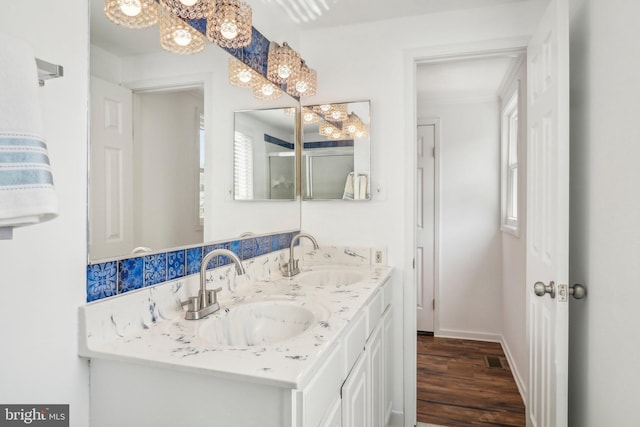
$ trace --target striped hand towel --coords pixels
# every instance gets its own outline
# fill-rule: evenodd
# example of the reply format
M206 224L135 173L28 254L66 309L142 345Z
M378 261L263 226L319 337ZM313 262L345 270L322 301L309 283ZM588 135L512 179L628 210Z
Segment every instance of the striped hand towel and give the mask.
M34 55L29 45L0 32L0 227L15 227L33 224L55 218L58 211L57 202L47 150L43 135L37 71ZM6 228L0 231L0 236L10 236Z

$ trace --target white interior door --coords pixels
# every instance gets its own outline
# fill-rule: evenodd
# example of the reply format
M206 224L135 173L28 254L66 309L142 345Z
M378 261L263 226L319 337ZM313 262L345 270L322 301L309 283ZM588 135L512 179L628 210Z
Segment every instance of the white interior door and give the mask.
M416 259L417 331L434 332L434 305L435 237L435 146L437 131L435 123L424 125L419 125L417 132L417 170L416 177L417 181L416 222Z
M89 251L93 259L129 253L133 248L133 214L132 163L133 150L132 143L132 94L130 90L91 76L91 84L90 88L91 98L90 166L91 174L89 196L90 216Z
M528 47L528 142L527 211L527 324L530 358L527 404L527 426L562 427L567 425L568 405L567 401L568 375L568 290L569 184L569 54L568 9L567 0L551 0L543 18ZM555 297L545 293L542 297L534 295L534 285L537 281L555 289Z

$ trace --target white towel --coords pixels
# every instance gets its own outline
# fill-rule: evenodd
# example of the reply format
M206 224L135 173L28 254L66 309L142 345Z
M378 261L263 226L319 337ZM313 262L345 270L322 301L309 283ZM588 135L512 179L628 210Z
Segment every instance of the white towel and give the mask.
M0 227L13 227L30 225L57 217L58 208L47 150L43 135L37 69L33 52L28 44L0 32ZM0 236L10 237L11 233L5 229Z
M343 194L343 199L352 200L354 199L354 172L350 172L347 176L347 177Z

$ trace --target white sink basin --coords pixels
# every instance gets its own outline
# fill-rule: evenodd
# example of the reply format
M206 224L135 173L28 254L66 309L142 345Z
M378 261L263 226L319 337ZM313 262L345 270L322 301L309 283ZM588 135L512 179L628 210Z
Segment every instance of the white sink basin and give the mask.
M341 286L348 285L359 282L365 279L365 275L360 272L347 269L322 269L301 273L297 279L298 282L303 285L318 286L330 285Z
M259 345L268 345L282 342L300 335L314 325L327 319L329 315L328 310L319 304L285 300L267 300L234 306L227 309L223 308L217 313L202 321L198 326L198 335L206 341L215 346L247 347Z

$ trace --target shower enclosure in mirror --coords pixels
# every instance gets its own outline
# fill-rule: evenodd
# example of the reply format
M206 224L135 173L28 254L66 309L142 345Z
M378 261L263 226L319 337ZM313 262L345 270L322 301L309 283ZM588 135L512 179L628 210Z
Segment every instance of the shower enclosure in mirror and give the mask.
M369 101L326 104L302 107L303 145L302 160L302 192L303 200L370 200L370 139L369 135L370 117L370 108Z
M234 200L296 200L296 176L295 153L296 131L296 108L278 108L261 110L239 111L234 114Z

